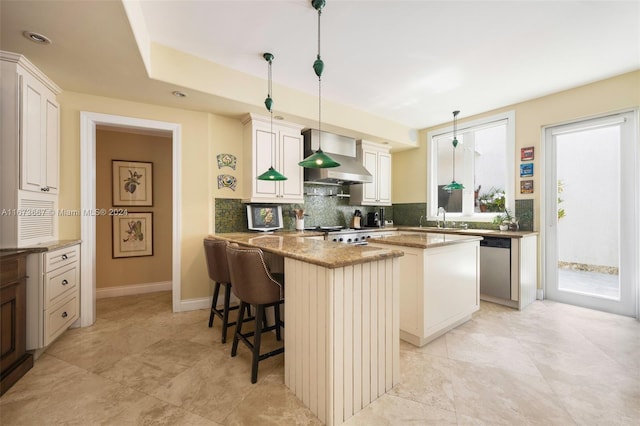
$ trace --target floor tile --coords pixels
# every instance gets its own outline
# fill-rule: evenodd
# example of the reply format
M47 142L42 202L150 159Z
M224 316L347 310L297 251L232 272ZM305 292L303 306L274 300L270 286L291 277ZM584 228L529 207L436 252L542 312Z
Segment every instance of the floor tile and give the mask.
M260 362L258 384L250 384L251 352L241 344L234 359L230 355L233 329L229 330L228 343L222 345L220 321L217 317L212 328L208 328L209 309L173 314L170 292L97 300L97 322L91 327L69 330L53 343L35 363L34 367L0 399L0 425L107 425L316 425L321 423L284 385L284 355L279 355ZM348 420L346 425L516 425L636 425L640 414L640 322L633 319L549 301L537 301L521 311L483 301L471 320L420 348L401 341L401 379L398 385ZM265 352L281 345L272 334L264 334L263 347Z

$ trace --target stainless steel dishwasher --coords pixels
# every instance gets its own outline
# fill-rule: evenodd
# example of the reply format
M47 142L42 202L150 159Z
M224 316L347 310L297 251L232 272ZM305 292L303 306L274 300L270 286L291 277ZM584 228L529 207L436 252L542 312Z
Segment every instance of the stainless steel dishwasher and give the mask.
M484 295L509 300L511 299L511 238L489 237L485 237L480 242L480 294Z

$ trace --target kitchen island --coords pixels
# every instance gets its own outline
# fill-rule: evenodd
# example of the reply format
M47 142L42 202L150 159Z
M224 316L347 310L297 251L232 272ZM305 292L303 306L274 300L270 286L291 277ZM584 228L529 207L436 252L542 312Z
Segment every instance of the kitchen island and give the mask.
M208 238L221 239L247 246L261 248L264 252L284 257L285 289L285 384L324 424L339 425L399 383L400 297L400 270L399 259L404 252L388 247L356 246L315 240L290 234L223 233L212 235Z
M480 299L522 310L535 301L538 295L538 232L532 231L502 231L490 229L437 228L433 227L399 227L400 233L435 233L455 235L469 235L482 236L485 240L498 239L511 239L509 274L510 272L510 294L499 297L490 294L482 287L483 276L491 280L495 277L491 274L487 277L485 276L486 269L481 269L481 278ZM483 250L481 246L481 265L488 265L494 268L492 256L483 256Z
M395 247L401 249L405 254L400 260L400 338L416 346L422 346L470 319L473 312L479 310L479 242L482 238L477 236L423 233L403 233L369 240L371 245L377 247Z

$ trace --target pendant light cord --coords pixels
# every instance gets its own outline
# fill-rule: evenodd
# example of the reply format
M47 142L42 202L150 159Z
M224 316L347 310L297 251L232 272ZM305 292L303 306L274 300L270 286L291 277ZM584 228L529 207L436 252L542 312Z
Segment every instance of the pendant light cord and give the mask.
M319 81L318 84L318 130L319 136L318 140L319 148L318 146L319 151L322 151L321 144L322 135L321 126L321 110L322 112L321 103L321 74L317 76ZM318 9L318 49L317 58L320 59L321 57L321 9Z
M319 59L320 58L321 50L321 23L320 25L321 19L321 10L318 10L318 51L317 55Z
M268 97L272 99L272 60L269 60L268 73ZM273 140L274 136L273 131L273 107L269 108L270 116L270 133L271 145L273 144ZM272 148L271 168L273 168L274 158L274 151Z

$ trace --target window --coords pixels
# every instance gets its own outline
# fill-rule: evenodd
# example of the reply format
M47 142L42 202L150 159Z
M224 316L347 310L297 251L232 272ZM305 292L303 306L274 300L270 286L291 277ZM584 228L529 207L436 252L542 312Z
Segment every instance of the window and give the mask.
M513 211L514 201L514 177L515 115L513 111L470 122L458 123L457 138L459 142L455 150L452 145L453 127L441 129L427 133L427 180L427 199L428 215L433 221L436 217L439 206L446 210L448 218L478 221L491 221L498 212L503 212L506 207ZM442 188L454 180L454 169L456 181L464 185L464 189L448 191Z

